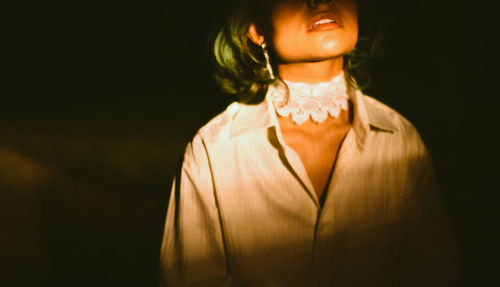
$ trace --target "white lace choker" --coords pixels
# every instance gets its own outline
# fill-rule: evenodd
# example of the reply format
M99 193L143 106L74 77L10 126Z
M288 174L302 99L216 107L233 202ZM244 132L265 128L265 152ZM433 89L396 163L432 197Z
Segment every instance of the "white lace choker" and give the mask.
M329 115L334 118L338 117L342 109L347 111L348 101L347 91L343 72L328 82L312 84L284 81L288 87L289 92L288 95L284 89L279 89L274 86L270 86L270 96L278 114L283 117L292 116L292 121L296 124L301 124L305 122L310 118L317 123L321 123L325 121Z

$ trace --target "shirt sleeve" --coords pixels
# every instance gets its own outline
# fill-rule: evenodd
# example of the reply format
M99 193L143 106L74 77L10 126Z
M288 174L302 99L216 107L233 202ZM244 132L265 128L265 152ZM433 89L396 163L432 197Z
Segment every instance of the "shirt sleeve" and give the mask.
M445 209L434 172L431 158L429 152L421 142L418 155L415 161L413 181L414 189L407 199L404 209L403 237L400 255L398 278L398 286L456 286L458 282L458 263L454 236Z
M213 186L209 163L205 147L201 139L198 135L187 147L182 165L175 178L170 197L167 213L165 227L161 249L160 264L160 286L230 286L231 282L227 266L223 240L221 224L214 194Z

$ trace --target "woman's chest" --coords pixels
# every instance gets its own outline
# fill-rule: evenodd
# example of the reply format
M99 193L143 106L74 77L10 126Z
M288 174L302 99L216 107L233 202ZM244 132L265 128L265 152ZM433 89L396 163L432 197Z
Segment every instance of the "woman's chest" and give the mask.
M327 188L330 182L335 166L336 161L343 141L350 127L350 122L337 124L326 124L322 126L317 124L313 124L312 128L299 126L281 125L281 130L285 144L295 151L298 155L314 187L317 197L321 198L324 192Z
M398 230L397 224L405 191L402 185L406 180L404 169L393 163L362 155L356 160L357 164L339 176L334 188L330 187L321 214L315 203L300 183L299 178L294 176L296 169L286 168L287 162L293 162L293 158L282 154L273 148L261 148L258 154L248 147L261 147L258 143L246 138L241 138L241 147L233 150L229 148L221 149L220 154L224 153L227 167L227 159L235 158L234 165L214 177L216 197L229 259L234 272L239 274L242 278L262 278L291 281L287 286L307 286L306 282L301 280L303 271L309 269L313 259L318 265L331 266L337 262L372 262L367 259L377 257L381 261L390 261L391 239ZM387 260L379 258L388 254ZM373 172L374 168L381 172ZM220 166L214 163L214 168Z

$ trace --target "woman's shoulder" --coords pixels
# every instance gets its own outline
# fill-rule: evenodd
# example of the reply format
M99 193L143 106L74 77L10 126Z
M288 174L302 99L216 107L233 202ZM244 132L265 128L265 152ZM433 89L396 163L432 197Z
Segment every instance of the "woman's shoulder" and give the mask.
M213 146L219 143L228 142L230 136L231 130L231 126L235 116L241 108L241 104L237 102L233 102L227 106L225 110L216 115L200 128L199 128L194 136L188 145L188 148L205 149L209 146Z
M213 142L221 138L225 138L229 137L230 130L231 124L235 116L239 110L241 104L237 102L232 102L234 103L229 104L226 109L214 117L210 120L198 130L196 136L201 137L205 141L209 142Z
M199 129L187 145L184 154L184 163L196 162L200 161L203 162L206 157L207 146L212 146L217 142L223 142L223 139L229 138L230 128L232 120L237 112L240 108L240 104L236 102L233 102L222 112L215 116Z
M369 119L371 123L389 127L396 132L413 132L418 133L416 127L404 116L393 108L377 99L368 95L362 94L363 103Z
M425 150L426 147L421 137L419 132L413 123L399 112L388 105L368 95L361 94L364 109L365 109L367 118L369 122L370 128L376 131L382 131L391 142L395 145L399 145L407 149L412 147L416 150Z

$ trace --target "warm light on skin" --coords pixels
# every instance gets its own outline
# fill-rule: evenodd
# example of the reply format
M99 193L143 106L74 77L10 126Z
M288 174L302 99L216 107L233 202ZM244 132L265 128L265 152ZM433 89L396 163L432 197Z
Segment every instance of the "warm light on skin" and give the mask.
M356 0L340 0L322 1L318 4L310 4L305 0L271 0L269 4L271 31L266 31L252 23L249 27L248 36L255 44L260 45L266 40L266 46L272 49L275 63L277 63L278 73L281 79L295 82L316 83L329 81L343 71L343 56L353 50L357 42L358 34L358 21ZM338 149L351 126L350 117L350 108L336 118L331 117L321 124L309 122L298 126L292 122L290 117L278 117L280 129L287 144L298 153L305 167L319 199L329 181L330 172L335 161Z
M269 47L273 50L275 56L280 77L285 80L300 82L315 83L328 81L341 72L343 68L343 56L354 49L358 36L358 27L357 6L355 0L338 0L326 1L309 7L306 0L276 0L271 2L271 23L270 40L264 39L270 43ZM342 25L310 31L311 19L321 12L331 13L340 18ZM249 36L252 41L260 46L264 38L252 23L249 30Z

